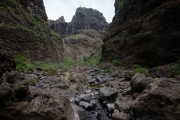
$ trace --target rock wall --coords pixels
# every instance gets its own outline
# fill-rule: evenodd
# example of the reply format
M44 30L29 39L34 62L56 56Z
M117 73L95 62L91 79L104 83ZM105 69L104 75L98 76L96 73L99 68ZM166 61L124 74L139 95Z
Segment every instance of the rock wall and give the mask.
M54 22L50 21L52 22L49 21L50 25L50 28L62 36L63 36L75 33L78 30L87 30L91 29L96 30L107 30L108 26L108 23L107 23L105 18L104 18L103 14L98 11L91 8L86 8L80 7L78 8L77 9L75 15L73 17L71 22L70 23L64 22L66 21L60 20L60 19L64 18L63 16L59 19L55 21Z
M62 44L57 45L60 47L56 48L54 44L57 40L61 43L62 42L60 38L57 38L53 36L54 35L50 33L50 30L47 21L47 17L44 6L43 1L44 0L1 0L0 3L0 49L1 53L6 54L7 52L13 55L17 54L21 54L27 57L32 60L51 61L59 61L61 58L63 49Z
M126 65L137 64L150 67L161 65L168 63L173 62L177 60L180 54L180 46L179 48L180 40L179 42L180 36L180 22L179 24L180 18L180 0L121 0L115 0L115 15L111 24L108 30L108 34L106 36L104 40L104 44L102 48L102 56L101 61L107 61L115 59L120 60L126 64Z

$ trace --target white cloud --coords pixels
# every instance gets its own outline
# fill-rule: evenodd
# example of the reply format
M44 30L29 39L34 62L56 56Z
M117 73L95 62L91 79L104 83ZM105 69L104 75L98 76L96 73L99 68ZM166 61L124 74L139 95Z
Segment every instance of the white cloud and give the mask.
M67 22L70 22L74 14L75 14L76 8L81 7L79 6L83 7L96 9L102 13L103 13L104 17L106 18L107 22L111 22L114 15L114 4L115 0L44 0L44 4L46 9L46 12L48 16L48 19L56 20L57 19L61 16L65 16L64 17Z

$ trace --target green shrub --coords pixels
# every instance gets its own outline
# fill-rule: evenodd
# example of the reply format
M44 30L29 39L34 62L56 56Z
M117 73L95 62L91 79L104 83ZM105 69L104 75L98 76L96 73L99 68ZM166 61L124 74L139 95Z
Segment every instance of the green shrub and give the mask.
M146 77L149 76L149 75L146 70L145 68L137 68L133 71L136 73L140 73L145 75Z
M131 67L133 69L137 69L142 67L136 64L133 64Z
M50 75L56 75L57 74L57 70L55 68L51 68L51 67L47 70L47 74Z
M110 69L107 69L103 72L107 73L111 73L114 72Z
M30 71L34 71L35 67L35 66L31 64L27 64L27 69L26 70Z
M57 74L57 70L55 69L60 65L56 63L47 63L40 61L35 61L31 63L36 67L42 67L44 71L46 71L48 75L53 75Z
M112 64L115 66L120 66L121 64L122 63L118 60L112 60Z
M33 71L34 70L34 66L30 64L27 58L21 55L16 55L14 56L14 60L16 63L16 70L20 71L21 72L26 71L24 70L29 70Z
M170 75L171 77L175 77L179 75L180 75L180 64L176 64L171 67Z
M50 30L51 35L56 37L60 37L61 36L52 30Z
M31 85L36 85L37 81L33 78L29 78L28 80L27 78L27 82Z

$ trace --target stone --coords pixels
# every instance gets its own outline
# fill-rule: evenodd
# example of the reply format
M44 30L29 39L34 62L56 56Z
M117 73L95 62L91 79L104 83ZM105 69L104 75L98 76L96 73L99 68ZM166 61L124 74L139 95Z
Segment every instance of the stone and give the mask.
M118 97L115 103L115 109L119 110L121 112L126 112L130 111L130 108L134 100L133 100L132 96L127 96L123 97Z
M30 94L28 86L28 82L26 81L20 81L16 82L15 85L14 83L12 88L15 93L15 98L20 101L26 100L26 99Z
M100 101L101 100L105 100L110 98L118 93L118 91L116 89L108 87L102 87L101 89L100 87L99 96Z
M79 112L80 113L84 111L84 109L72 103L67 100L65 103L65 111L64 109L65 113L64 111L65 118L63 119L68 120L80 120Z
M7 101L11 99L13 96L12 97L13 91L10 85L11 84L9 84L5 82L4 81L1 85L0 83L0 96L1 104L3 104Z
M90 94L81 94L80 96L82 101L89 102L90 102L90 101L92 97L92 95Z
M104 76L100 75L97 75L96 77L97 81L101 83L104 82Z
M3 75L3 73L9 72L15 69L16 68L16 64L12 57L9 55L7 54L11 54L7 52L5 53L2 52L3 50L0 45L0 77L4 76Z
M132 89L136 91L142 91L143 90L140 85L141 80L142 81L147 77L143 74L137 73L131 78L130 84L131 88Z
M88 102L80 101L79 106L80 106L86 109L90 109L91 107L91 106Z
M89 76L86 78L89 83L94 83L96 80L94 77L90 76Z
M112 103L106 104L107 107L109 112L113 112L115 109L115 105Z
M125 73L124 71L124 76L126 80L131 80L131 79L134 75L134 71L126 71Z
M170 78L156 78L155 81L148 86L146 88L143 92L143 93L138 96L134 102L131 109L131 117L134 119L162 119L171 120L176 119L180 119L180 111L179 107L180 99L180 93L179 95L180 89L180 84L179 80Z
M127 120L128 118L128 114L121 112L120 112L117 110L115 110L112 116L113 120Z
M63 89L65 90L69 88L69 86L67 85L59 85L58 88Z
M36 68L36 70L41 71L43 71L43 68L39 66L39 67Z
M91 109L92 108L94 108L98 102L98 99L92 99L90 102Z
M78 98L74 98L74 97L70 99L70 102L73 102L77 105L79 105L80 100Z
M140 86L142 89L143 90L150 84L153 82L154 82L154 78L150 77L148 77L146 78L140 82Z

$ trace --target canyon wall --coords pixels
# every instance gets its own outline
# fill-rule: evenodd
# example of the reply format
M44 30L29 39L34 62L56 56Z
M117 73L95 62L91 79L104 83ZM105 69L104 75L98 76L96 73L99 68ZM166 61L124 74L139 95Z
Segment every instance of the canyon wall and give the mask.
M58 61L61 59L63 50L61 38L57 36L54 36L50 31L47 21L47 17L44 6L43 0L1 0L0 3L0 48L1 54L8 54L12 55L21 54L27 57L31 60L50 61ZM58 47L54 47L56 43L58 43Z
M121 61L127 65L138 64L144 66L151 67L161 65L172 62L178 60L180 53L180 46L179 48L180 40L180 22L179 24L180 18L180 0L116 0L114 5L115 7L115 15L112 22L109 27L108 32L104 40L104 44L102 48L102 56L101 61L110 61L116 59Z

